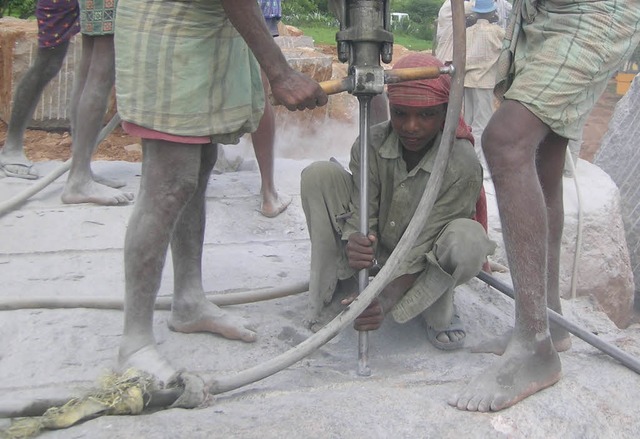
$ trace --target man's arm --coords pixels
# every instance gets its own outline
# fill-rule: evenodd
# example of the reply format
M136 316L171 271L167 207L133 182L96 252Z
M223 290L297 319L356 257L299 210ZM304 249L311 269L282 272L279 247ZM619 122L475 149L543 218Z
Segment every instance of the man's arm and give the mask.
M267 28L260 8L255 0L222 0L222 5L229 19L249 46L269 80L274 97L290 110L312 109L326 104L329 98L315 81L291 68Z

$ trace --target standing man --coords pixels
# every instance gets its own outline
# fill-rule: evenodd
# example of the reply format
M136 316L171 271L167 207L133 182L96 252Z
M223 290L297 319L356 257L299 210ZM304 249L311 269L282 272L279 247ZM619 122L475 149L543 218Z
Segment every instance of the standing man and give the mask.
M311 241L310 322L311 330L316 330L337 314L340 299L346 297L345 305L357 291L357 271L385 264L405 231L430 180L435 158L439 150L449 97L451 77L443 75L436 79L405 82L388 86L390 120L372 127L368 168L369 172L369 232L367 236L359 232L360 150L358 141L351 147L350 173L334 161L313 163L302 172L301 197ZM456 140L452 150L439 194L430 216L405 260L379 297L354 321L357 330L374 330L379 328L386 314L390 313L397 322L403 323L417 317L424 323L428 340L437 348L447 350L463 347L466 333L454 307L454 288L475 276L494 247L479 222L472 220L482 185L482 170L472 146L472 138L464 122L460 121ZM439 67L444 65L430 54L422 52L408 55L395 62L394 68Z
M114 44L114 28L117 0L80 0L80 19L82 38L82 54L80 64L76 71L71 107L72 153L71 167L61 198L65 204L92 203L103 205L119 205L126 204L133 199L133 194L116 189L126 183L108 179L94 174L91 168L91 159L97 147L97 139L103 124L109 96L113 88L115 71Z
M434 55L442 62L449 65L453 59L453 38L452 15L451 0L444 0L444 1L438 13L436 25L436 41ZM471 1L465 0L464 4L465 8L465 15L471 14Z
M36 6L36 14L38 29L38 49L33 63L22 78L16 89L5 143L0 153L0 167L7 176L32 180L38 178L39 174L33 167L33 163L28 160L24 153L24 138L28 123L31 121L41 95L45 87L59 72L68 49L70 40L80 29L79 20L79 9L77 0L39 0Z
M275 113L268 97L269 83L265 73L261 71L262 82L265 93L265 104L264 113L256 131L251 136L254 149L261 177L261 195L262 199L260 209L261 214L270 218L275 217L284 211L288 207L292 200L290 196L278 193L275 187L274 176ZM259 0L260 6L268 28L273 37L279 36L278 26L282 13L280 0Z
M290 67L266 26L258 3L254 0L200 0L185 2L154 0L119 0L115 37L118 105L125 130L142 137L143 159L140 192L128 225L125 241L125 316L123 336L119 351L119 362L122 368L132 367L149 372L166 383L175 370L158 351L153 333L153 312L167 251L170 245L174 269L174 295L169 325L175 332L214 332L227 338L253 342L257 336L253 329L243 318L226 313L206 299L202 283L201 265L205 224L205 193L210 174L216 159L217 143L237 143L241 136L256 129L263 113L264 95L260 73L260 66L269 80L274 97L291 110L311 109L327 103L327 97L317 83Z
M551 0L540 2L516 0L505 40L504 57L514 60L510 70L508 61L500 64L506 68L499 73L496 94L506 99L493 116L483 135L482 144L495 187L507 254L516 296L515 327L510 335L494 341L487 351L503 354L499 361L472 381L463 392L452 397L449 403L463 410L487 412L501 410L557 382L561 376L561 365L558 352L570 348L569 334L561 328L548 323L547 306L561 313L559 286L559 259L563 220L562 175L568 139L579 139L586 117L618 65L632 53L640 38L640 0L571 1Z
M496 6L495 0L477 0L470 10L476 15L476 23L466 28L466 69L464 81L464 121L471 127L475 142L476 151L483 165L486 165L481 149L481 136L494 111L494 99L493 90L497 69L497 61L500 53L505 32L498 24L489 21L495 16Z

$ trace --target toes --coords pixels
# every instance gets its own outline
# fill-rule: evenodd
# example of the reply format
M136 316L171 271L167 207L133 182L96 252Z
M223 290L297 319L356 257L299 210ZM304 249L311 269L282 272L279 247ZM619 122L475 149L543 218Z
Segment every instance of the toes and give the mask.
M252 343L256 341L257 339L257 333L253 331L247 330L245 330L241 332L240 336L241 340L248 343Z
M491 411L495 411L492 406L492 399L490 398L484 398L484 399L480 401L477 407L477 411L485 413Z
M466 406L466 410L469 411L482 411L484 410L479 410L479 407L483 400L484 399L480 396L476 396L472 398L467 402Z
M505 395L501 395L496 397L488 404L489 408L487 411L491 410L492 411L498 411L509 406L509 400L507 396Z

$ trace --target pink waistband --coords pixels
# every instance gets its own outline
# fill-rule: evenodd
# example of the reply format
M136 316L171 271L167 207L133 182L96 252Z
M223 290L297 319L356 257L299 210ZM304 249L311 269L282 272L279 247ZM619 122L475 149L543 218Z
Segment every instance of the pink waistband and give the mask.
M170 141L170 142L188 144L207 144L212 142L209 136L182 136L161 132L140 126L130 122L122 121L122 127L124 131L130 135L147 139Z

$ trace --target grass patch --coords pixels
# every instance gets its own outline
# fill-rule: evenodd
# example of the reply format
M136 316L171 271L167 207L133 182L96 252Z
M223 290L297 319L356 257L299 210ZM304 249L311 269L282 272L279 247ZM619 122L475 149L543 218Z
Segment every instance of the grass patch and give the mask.
M317 45L335 45L336 43L335 37L338 30L337 28L332 28L309 25L297 26L303 31L304 35L311 37ZM429 50L432 46L432 42L417 38L412 36L399 34L394 34L394 42L403 46L408 49L418 51Z

